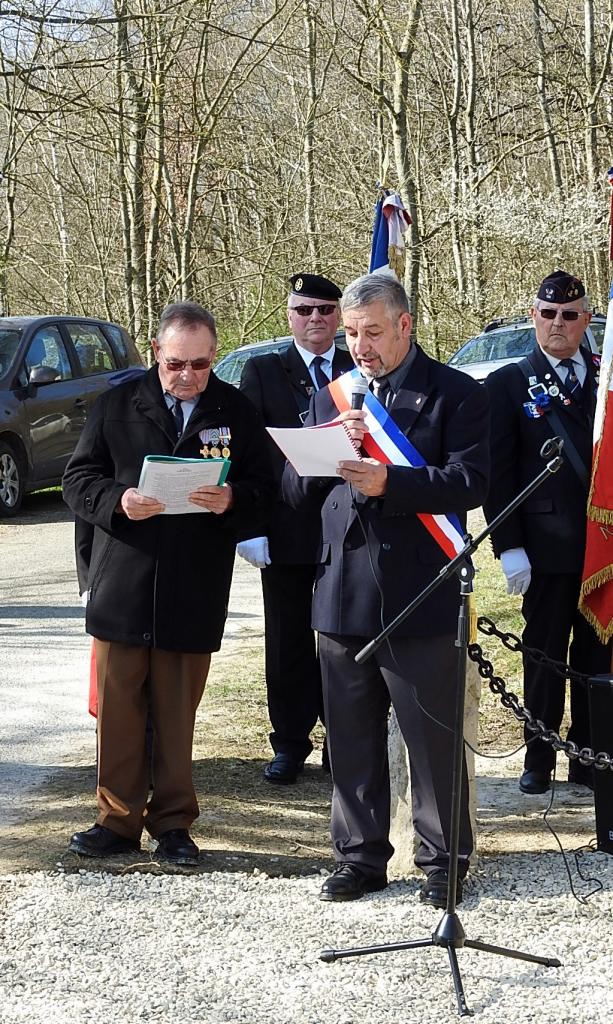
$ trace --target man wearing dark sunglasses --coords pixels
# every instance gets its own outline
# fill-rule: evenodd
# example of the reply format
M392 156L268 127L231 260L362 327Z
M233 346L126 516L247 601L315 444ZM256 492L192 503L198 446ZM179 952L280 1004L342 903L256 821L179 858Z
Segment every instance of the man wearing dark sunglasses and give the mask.
M320 526L319 517L289 508L281 499L280 488L285 461L278 448L270 441L270 451L279 487L278 499L265 522L238 545L238 553L262 572L265 624L265 648L268 709L272 729L270 740L275 756L263 772L268 783L294 784L313 745L309 736L319 717L323 716L320 672L311 620L311 604ZM303 273L292 275L286 313L294 341L285 352L253 356L244 366L239 389L252 400L267 426L300 427L307 413L311 396L353 365L349 353L336 347L333 339L338 328L340 289L324 276ZM328 766L325 747L322 762Z
M212 652L219 650L224 628L238 533L263 516L275 492L264 429L253 407L235 388L217 379L210 369L216 348L215 318L194 302L180 302L165 308L152 346L156 361L150 370L107 391L96 402L63 478L64 496L72 510L95 529L87 573L86 631L94 638L98 695L98 818L93 828L73 834L69 849L82 856L102 857L139 851L143 827L157 840L156 858L184 866L197 865L199 851L188 831L199 814L191 767L194 720L207 678ZM160 500L139 494L138 483L144 456L163 455L195 459L215 457L218 446L231 463L225 484L199 487L188 496L196 514L169 515ZM145 738L148 712L153 725L152 792Z
M585 548L587 497L591 472L592 440L599 360L582 342L591 317L583 283L561 269L542 280L531 312L537 341L526 360L503 367L486 379L492 411L492 475L489 496L483 508L489 522L544 468L539 449L548 438L558 435L564 440L563 465L493 533L494 553L500 558L509 593L523 596L524 645L543 651L551 659L569 663L580 672L595 674L609 672L610 654L577 609ZM565 700L565 680L549 669L524 658L524 702L536 718L558 733L562 722ZM557 757L553 748L526 730L525 766L519 784L522 793L537 794L549 791ZM579 684L570 682L571 720L567 738L581 747L590 745L587 693ZM592 769L571 760L568 778L572 783L593 788Z

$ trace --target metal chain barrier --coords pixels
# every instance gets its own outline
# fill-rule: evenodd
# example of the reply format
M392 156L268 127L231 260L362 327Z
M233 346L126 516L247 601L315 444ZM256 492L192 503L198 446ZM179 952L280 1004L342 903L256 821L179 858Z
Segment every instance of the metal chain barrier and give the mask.
M498 696L503 706L511 711L519 722L523 723L530 732L552 746L554 750L563 752L570 761L578 760L583 766L592 766L599 770L613 770L613 756L604 752L596 753L589 747L579 748L577 744L571 741L564 741L553 729L548 729L542 721L534 718L530 710L523 706L516 695L508 690L504 680L495 674L492 663L486 658L480 645L475 643L468 646L468 656L477 664L480 676L487 680L491 692ZM540 664L546 664L560 675L571 678L586 685L590 676L576 672L567 665L550 659L542 652L532 648L525 647L517 636L511 633L499 631L492 620L486 617L478 617L477 628L487 636L496 636L511 651L523 654Z

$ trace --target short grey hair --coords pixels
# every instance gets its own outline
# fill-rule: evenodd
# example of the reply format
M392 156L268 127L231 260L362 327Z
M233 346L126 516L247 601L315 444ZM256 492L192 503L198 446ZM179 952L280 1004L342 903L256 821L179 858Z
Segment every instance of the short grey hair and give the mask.
M344 290L340 303L341 311L367 306L378 301L382 301L387 309L394 313L402 314L411 312L409 299L402 284L394 276L386 274L372 273L360 277L349 283Z
M589 297L586 293L582 298L582 308L584 312L588 312L590 310L590 306ZM542 307L543 300L538 297L536 297L533 304L533 308L540 310ZM561 305L552 301L547 301L547 305Z
M217 343L217 336L215 319L209 311L194 301L184 301L169 304L164 309L160 317L157 333L158 342L165 332L171 327L194 329L200 326L206 326Z

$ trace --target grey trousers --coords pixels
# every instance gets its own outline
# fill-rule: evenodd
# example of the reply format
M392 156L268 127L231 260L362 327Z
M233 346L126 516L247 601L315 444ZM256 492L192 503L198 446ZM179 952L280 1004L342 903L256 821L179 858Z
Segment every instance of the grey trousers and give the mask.
M448 869L453 759L453 730L457 677L457 653L454 634L428 638L392 638L362 665L355 664L354 657L367 641L363 638L320 634L320 650L329 753L334 786L332 802L331 833L336 862L357 864L366 874L382 874L394 850L389 841L390 813L390 791L387 749L387 718L393 704L409 755L414 829L419 841L415 863L427 872L436 868ZM462 783L458 871L460 879L467 873L473 844L469 813L466 766L464 762Z

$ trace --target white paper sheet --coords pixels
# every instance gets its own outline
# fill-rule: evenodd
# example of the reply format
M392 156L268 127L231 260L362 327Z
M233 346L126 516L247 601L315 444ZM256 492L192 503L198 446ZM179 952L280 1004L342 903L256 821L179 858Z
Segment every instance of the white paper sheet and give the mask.
M152 460L146 457L142 467L137 491L146 496L155 498L166 505L163 515L206 512L210 511L188 501L188 495L203 485L217 485L221 477L225 479L227 463L226 459L171 459L167 461L159 461L159 456Z
M354 461L362 458L344 426L337 422L312 427L300 428L267 428L270 435L300 476L311 476L324 477L337 475L337 468L340 461Z

